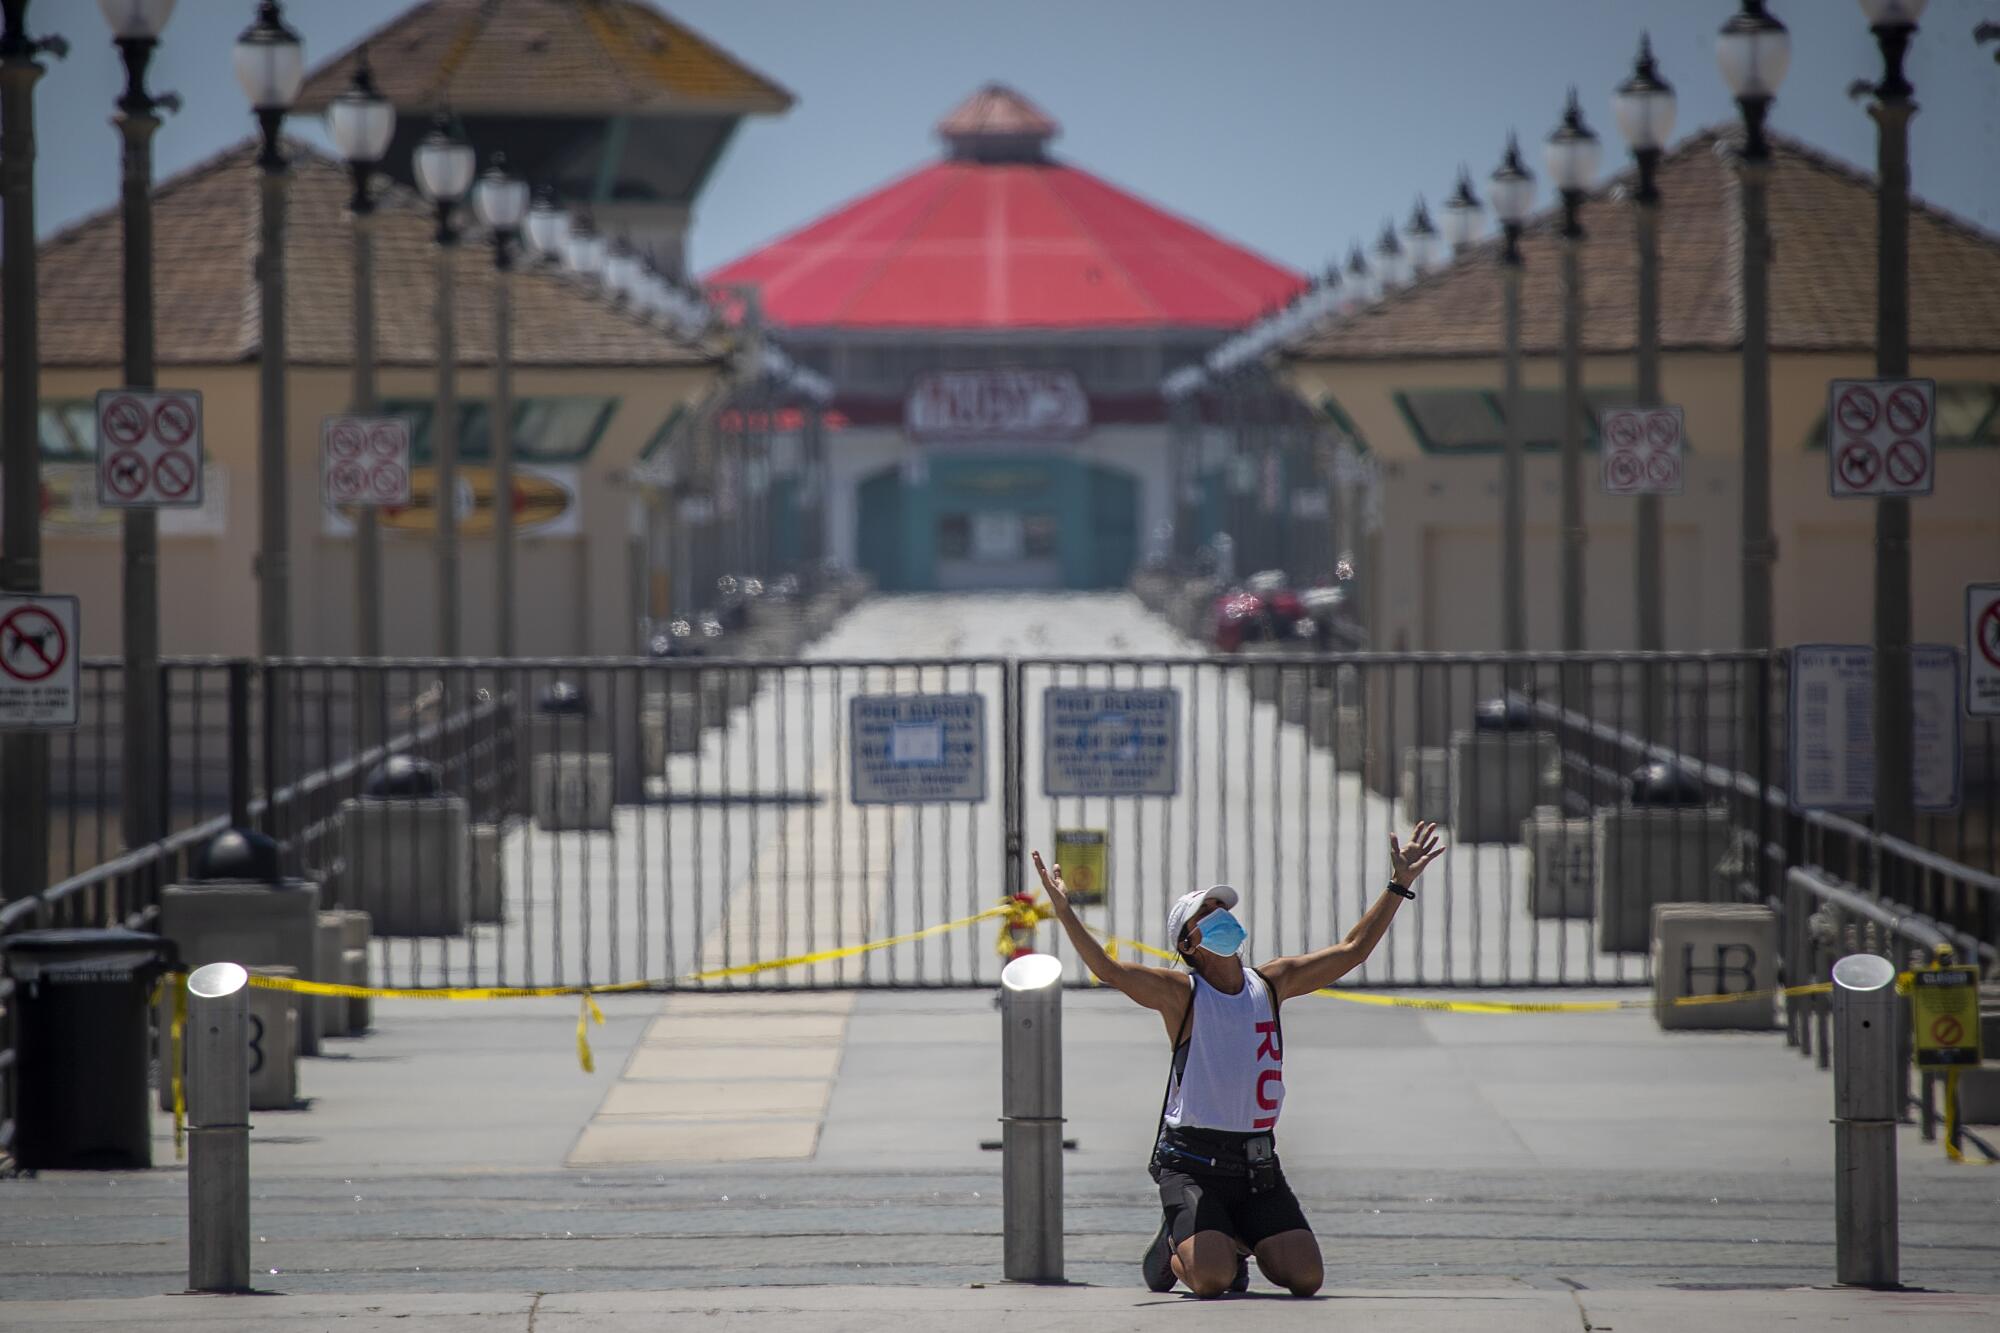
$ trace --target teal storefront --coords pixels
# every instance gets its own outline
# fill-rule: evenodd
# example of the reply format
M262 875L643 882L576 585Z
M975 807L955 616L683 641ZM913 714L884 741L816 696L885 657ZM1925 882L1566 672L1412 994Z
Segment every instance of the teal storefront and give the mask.
M884 591L917 591L986 588L1050 588L1087 589L1123 586L1138 556L1138 481L1127 473L1065 456L963 456L930 457L923 477L912 478L893 466L863 478L858 488L857 558Z

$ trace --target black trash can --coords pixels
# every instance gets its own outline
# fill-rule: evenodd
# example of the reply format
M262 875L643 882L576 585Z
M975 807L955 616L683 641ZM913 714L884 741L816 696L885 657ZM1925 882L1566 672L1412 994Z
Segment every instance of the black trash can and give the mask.
M123 929L68 929L23 932L0 940L0 959L14 982L17 1109L13 1155L22 1169L144 1169L152 1165L148 1096L150 996L157 979L175 965L174 945L160 936Z

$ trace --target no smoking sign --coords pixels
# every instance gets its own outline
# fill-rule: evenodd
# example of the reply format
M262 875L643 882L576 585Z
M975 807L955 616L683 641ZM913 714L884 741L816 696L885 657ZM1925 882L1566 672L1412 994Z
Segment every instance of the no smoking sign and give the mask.
M1610 495L1681 495L1684 491L1684 413L1679 406L1606 408L1600 419L1603 490Z
M1827 445L1830 495L1839 498L1930 495L1935 486L1935 382L1927 379L1900 380L1833 380L1829 385Z
M407 507L411 502L411 434L408 419L397 417L334 416L324 419L322 429L322 493L325 504L334 508L365 507Z
M99 391L96 400L96 431L99 504L116 508L199 508L203 503L202 399L199 391L125 388Z

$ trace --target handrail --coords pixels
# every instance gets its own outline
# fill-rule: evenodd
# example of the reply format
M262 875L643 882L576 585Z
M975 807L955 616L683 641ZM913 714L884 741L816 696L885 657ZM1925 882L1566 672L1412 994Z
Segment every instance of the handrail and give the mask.
M1788 884L1802 889L1817 898L1855 916L1871 922L1891 934L1905 939L1933 952L1947 948L1962 957L1976 959L1992 950L1974 938L1949 926L1917 913L1898 910L1896 905L1874 897L1833 878L1818 867L1794 866L1787 873Z

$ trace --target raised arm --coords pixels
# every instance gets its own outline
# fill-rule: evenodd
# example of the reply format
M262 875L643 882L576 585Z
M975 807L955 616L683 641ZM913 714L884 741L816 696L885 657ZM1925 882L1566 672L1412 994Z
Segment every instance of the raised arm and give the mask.
M1283 1000L1325 988L1366 961L1384 935L1405 897L1386 888L1341 942L1312 953L1271 960L1259 968ZM1407 890L1442 851L1436 823L1419 823L1413 828L1407 846L1390 833L1391 882Z
M1188 1000L1190 989L1186 976L1176 971L1123 962L1110 957L1096 937L1083 925L1066 895L1059 864L1051 872L1038 850L1032 853L1033 864L1057 918L1082 961L1099 981L1120 991L1137 1002L1177 1021Z

